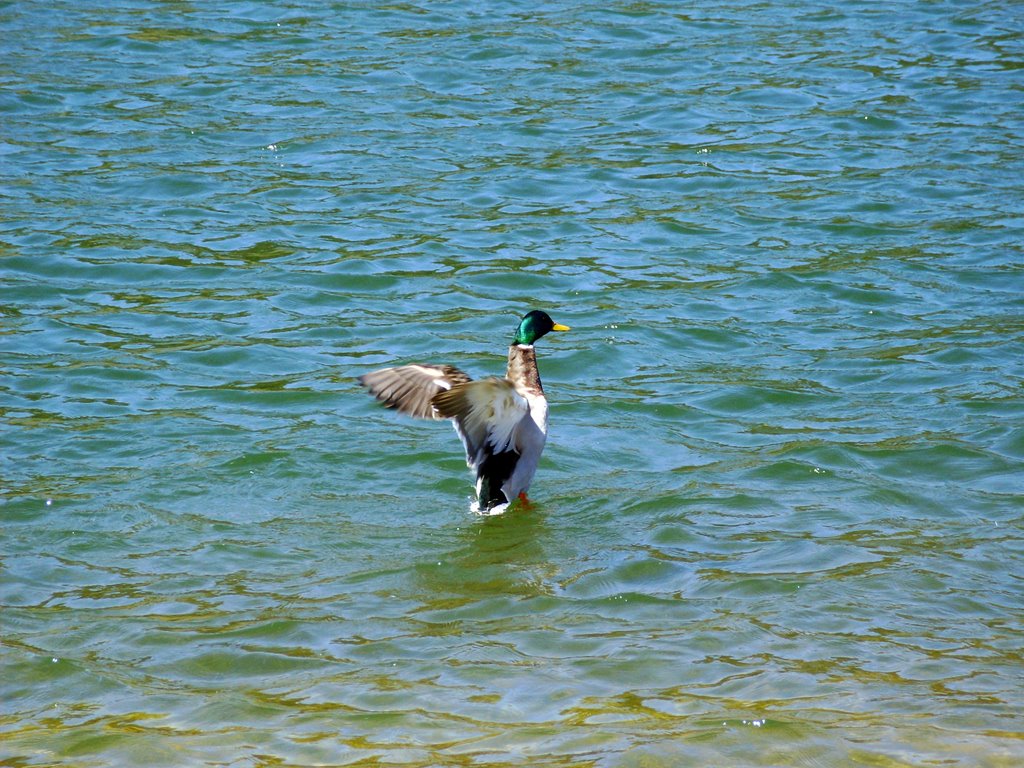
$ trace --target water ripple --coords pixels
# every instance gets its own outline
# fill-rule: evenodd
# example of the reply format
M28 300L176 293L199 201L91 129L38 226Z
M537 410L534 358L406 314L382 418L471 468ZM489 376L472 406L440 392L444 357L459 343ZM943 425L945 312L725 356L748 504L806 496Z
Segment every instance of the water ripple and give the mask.
M6 8L0 234L0 507L3 511L4 717L0 761L16 765L337 764L598 766L920 764L1014 766L1020 749L1022 405L1020 23L1012 5L852 4L830 9L721 2L690 9L662 3L336 6L238 1L191 7L80 3ZM553 431L528 512L473 520L461 451L449 427L402 421L360 395L352 377L392 361L450 361L477 375L498 374L514 318L538 304L575 330L541 344Z

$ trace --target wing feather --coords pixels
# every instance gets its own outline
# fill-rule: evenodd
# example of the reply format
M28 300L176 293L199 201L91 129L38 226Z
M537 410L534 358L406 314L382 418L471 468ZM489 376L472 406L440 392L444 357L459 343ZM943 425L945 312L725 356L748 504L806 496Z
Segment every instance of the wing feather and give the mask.
M418 418L431 419L449 418L438 414L431 402L434 396L455 386L471 382L471 377L451 365L433 365L411 364L403 366L381 369L359 376L359 382L387 407Z
M456 429L466 448L467 463L476 471L489 456L508 451L517 451L514 441L517 427L529 414L529 404L508 380L495 377L475 381L460 383L436 394L431 401L436 412L441 417L454 419Z

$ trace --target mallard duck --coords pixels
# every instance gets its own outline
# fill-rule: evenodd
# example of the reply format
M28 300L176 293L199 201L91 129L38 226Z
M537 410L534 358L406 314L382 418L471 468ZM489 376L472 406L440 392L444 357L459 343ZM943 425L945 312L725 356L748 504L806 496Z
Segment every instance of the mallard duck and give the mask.
M483 514L499 514L516 498L524 501L546 441L548 408L539 374L534 344L550 331L568 331L569 327L555 323L544 311L534 310L522 317L509 350L506 376L475 380L454 366L414 364L377 370L359 377L359 382L386 406L415 417L429 419L451 419L466 451L467 463L476 478L476 499L472 509Z

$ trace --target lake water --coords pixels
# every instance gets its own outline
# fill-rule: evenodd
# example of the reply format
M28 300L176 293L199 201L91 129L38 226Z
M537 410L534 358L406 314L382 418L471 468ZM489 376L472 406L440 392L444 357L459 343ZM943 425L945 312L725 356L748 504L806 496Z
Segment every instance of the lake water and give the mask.
M808 766L1019 766L1024 749L1024 13L1016 2L523 3L65 2L0 5L0 514L2 518L2 765L12 766ZM519 315L540 307L574 329L537 345L551 408L551 436L526 509L486 519L469 513L471 481L449 425L417 422L378 407L353 377L398 362L452 363L477 376L499 373Z

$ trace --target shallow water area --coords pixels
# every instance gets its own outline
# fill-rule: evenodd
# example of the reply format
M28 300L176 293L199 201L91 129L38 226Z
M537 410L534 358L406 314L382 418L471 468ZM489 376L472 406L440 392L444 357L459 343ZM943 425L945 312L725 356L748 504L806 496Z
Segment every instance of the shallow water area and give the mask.
M1024 158L1024 20L1014 3L681 4L315 3L7 3L0 100L0 597L2 765L435 766L1015 766L1020 762L1024 700L1024 535ZM571 328L536 345L550 404L550 438L526 506L488 517L470 513L471 481L454 431L384 411L356 385L355 376L392 363L451 363L476 376L500 374L518 317L536 306Z

